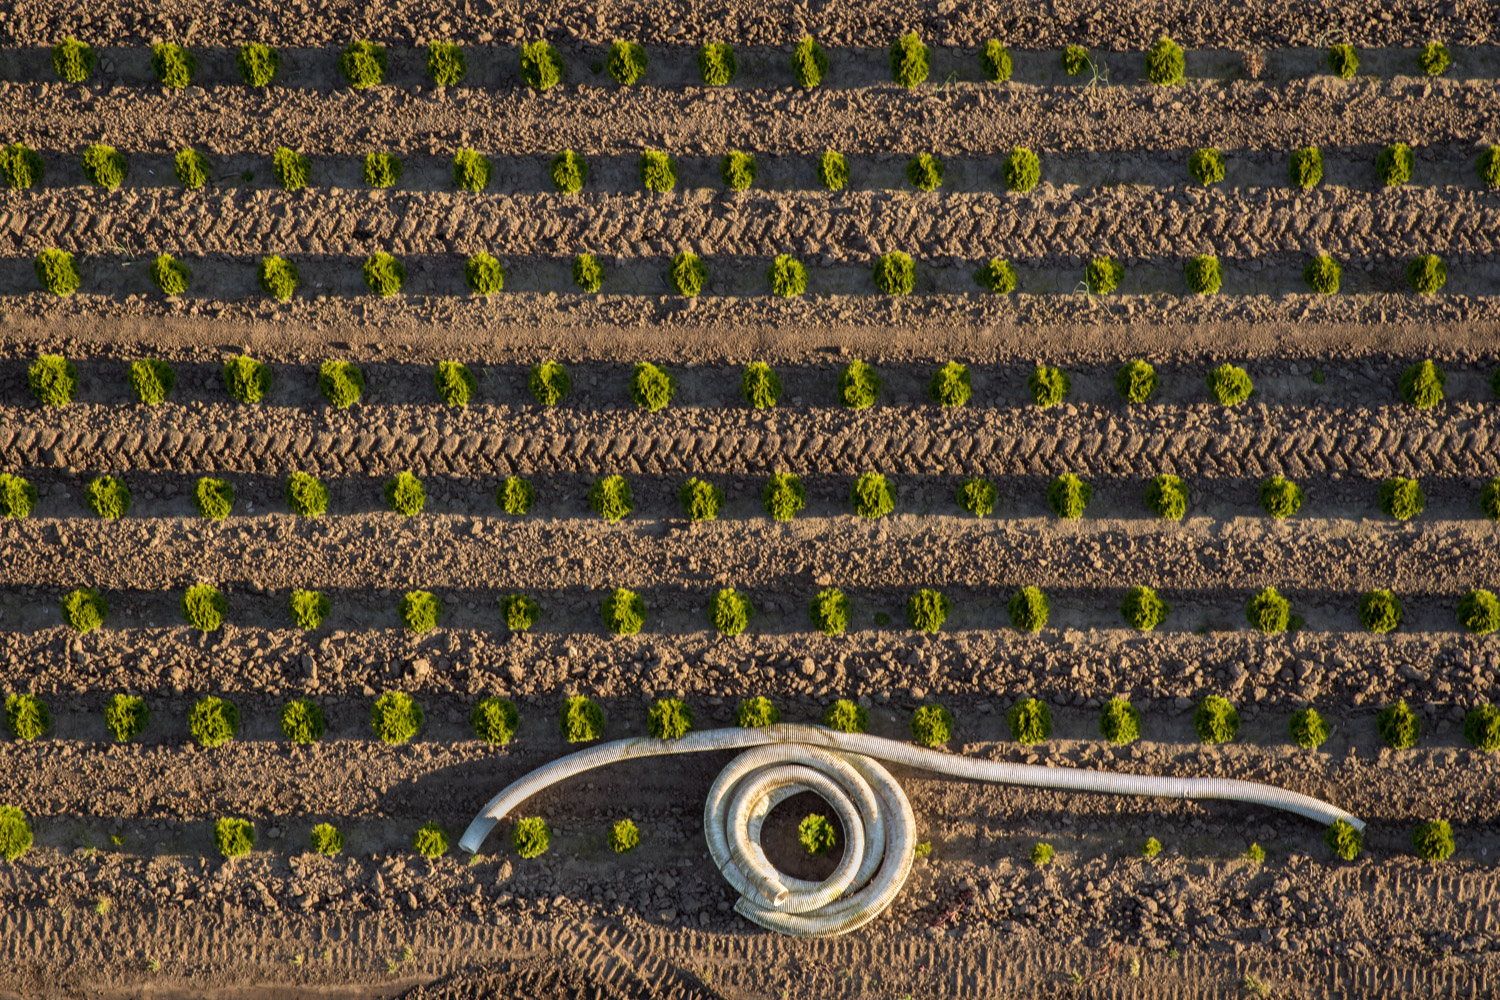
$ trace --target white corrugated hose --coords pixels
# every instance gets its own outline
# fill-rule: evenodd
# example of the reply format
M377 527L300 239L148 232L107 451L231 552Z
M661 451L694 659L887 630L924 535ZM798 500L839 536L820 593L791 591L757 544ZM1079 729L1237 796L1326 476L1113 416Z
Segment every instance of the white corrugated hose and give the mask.
M1328 824L1343 819L1361 831L1365 823L1342 809L1308 796L1259 783L1234 780L1150 776L973 759L866 734L843 733L816 726L777 724L769 727L694 731L677 740L634 738L594 746L546 764L503 789L470 824L459 845L475 854L495 824L528 798L555 783L600 766L645 756L746 749L723 769L710 790L705 807L705 835L715 863L740 896L735 910L755 923L786 934L813 937L843 933L869 922L890 906L911 870L917 822L902 788L878 760L967 780L1096 793L1239 801L1288 811ZM846 836L843 858L833 874L820 884L787 877L770 863L760 845L761 825L774 806L803 790L817 793L837 814Z

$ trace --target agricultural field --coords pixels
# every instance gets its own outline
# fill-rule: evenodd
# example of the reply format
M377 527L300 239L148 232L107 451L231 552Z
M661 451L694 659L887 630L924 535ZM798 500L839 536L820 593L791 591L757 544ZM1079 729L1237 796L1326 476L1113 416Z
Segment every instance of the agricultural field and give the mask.
M467 2L216 4L20 0L0 14L0 996L313 998L991 998L1486 997L1500 993L1500 44L1489 3L1250 0L1237 5L916 3ZM892 765L916 819L911 874L887 911L849 934L801 939L742 917L704 839L704 803L730 752L654 756L591 772L533 796L471 855L458 840L495 793L539 767L598 742L777 723L867 733L979 761L1266 783L1346 809L1363 829L1237 802L1120 796L968 781ZM829 879L855 841L824 801L805 791L772 809L761 834L770 862L797 879Z

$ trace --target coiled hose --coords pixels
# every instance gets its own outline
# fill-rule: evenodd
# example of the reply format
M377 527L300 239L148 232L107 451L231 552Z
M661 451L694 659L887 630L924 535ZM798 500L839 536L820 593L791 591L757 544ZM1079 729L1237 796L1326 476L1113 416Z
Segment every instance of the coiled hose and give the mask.
M705 834L713 861L740 897L735 910L757 924L793 936L818 937L848 932L872 920L891 904L911 870L917 822L902 788L878 760L967 780L1096 793L1239 801L1288 811L1328 824L1343 819L1361 831L1365 823L1342 809L1305 795L1249 781L1151 776L972 759L866 734L848 734L814 726L781 724L765 727L697 731L676 740L636 738L605 743L560 758L515 781L489 802L465 831L459 846L475 854L497 821L528 798L555 783L600 766L644 756L745 749L719 773L705 803ZM842 863L826 881L813 883L784 876L769 862L760 846L760 828L770 811L784 799L805 790L821 796L838 815L846 837Z

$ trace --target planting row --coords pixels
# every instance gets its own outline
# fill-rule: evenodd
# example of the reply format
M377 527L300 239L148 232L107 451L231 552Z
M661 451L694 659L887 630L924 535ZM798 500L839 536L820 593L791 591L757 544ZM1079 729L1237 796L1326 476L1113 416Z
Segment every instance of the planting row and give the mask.
M104 190L118 190L129 175L129 159L115 147L97 143L85 149L80 159L83 175L91 185ZM46 171L43 155L27 145L16 143L0 149L0 181L13 190L40 186ZM1412 182L1417 174L1417 155L1407 143L1397 142L1382 149L1374 159L1371 180L1388 189ZM1005 190L1018 193L1030 192L1042 180L1042 160L1031 148L1015 147L999 162ZM454 154L451 163L453 189L480 193L489 187L496 170L490 158L467 147ZM663 150L645 150L638 155L638 175L643 190L663 195L678 188L677 158ZM313 183L312 163L306 155L287 147L278 147L270 157L271 174L278 186L287 191L304 190ZM554 155L547 175L558 194L575 195L589 185L590 162L572 149ZM1288 184L1308 192L1324 182L1324 160L1321 148L1312 145L1292 151L1288 160ZM816 157L808 178L827 191L836 192L850 188L851 165L846 155L830 149ZM903 176L912 189L930 193L942 188L947 170L943 158L933 153L918 153L906 163ZM398 186L404 173L402 159L393 152L372 152L364 155L361 179L369 188L382 189ZM737 150L722 155L718 172L726 191L744 191L754 187L758 173L755 153ZM209 186L213 165L205 154L188 146L177 151L172 169L182 187L196 191ZM1227 157L1216 147L1194 149L1187 161L1187 175L1206 189L1226 180ZM1500 187L1500 146L1483 149L1474 165L1479 179L1489 189ZM255 173L246 169L240 180L251 182Z
M79 388L78 371L71 361L60 355L40 355L28 368L28 387L40 404L57 409L73 403ZM232 399L247 405L263 402L274 384L270 367L246 354L227 359L221 373L223 387ZM1446 399L1447 374L1431 360L1409 365L1393 386L1402 400L1417 409L1432 409ZM329 405L343 410L361 401L367 385L363 370L354 362L330 360L319 365L316 386ZM857 359L846 364L838 376L834 400L844 409L863 410L876 404L885 381L877 369ZM153 406L167 401L176 385L176 371L170 364L153 358L131 362L124 379L139 403ZM643 362L634 364L628 387L635 406L656 413L670 406L676 393L676 378L663 367ZM952 360L934 370L927 384L930 401L946 408L966 406L974 398L969 366ZM459 361L440 361L434 369L433 383L437 400L450 407L466 407L474 398L479 384L471 369ZM549 360L531 366L527 379L528 392L539 406L559 406L572 390L572 375L563 363ZM757 361L744 367L739 388L747 405L760 411L777 407L783 396L782 380L769 364ZM1220 405L1233 408L1255 395L1254 383L1244 368L1224 362L1205 374L1207 393ZM1145 405L1156 397L1160 381L1154 365L1135 359L1118 368L1113 382L1122 402ZM1027 378L1027 388L1037 406L1044 409L1066 403L1073 388L1070 376L1060 368L1039 364ZM1500 372L1498 368L1489 381L1492 394L1500 399Z
M368 39L351 42L335 60L339 75L351 88L362 90L386 84L391 62L385 45ZM558 49L544 39L519 46L516 68L523 85L542 93L564 82L569 72ZM912 89L928 81L932 71L932 53L915 31L897 38L889 48L890 81ZM593 77L605 71L620 87L652 82L647 49L633 41L616 40L606 58L587 66ZM830 58L815 37L802 36L791 52L786 80L808 90L833 81ZM191 49L165 41L152 46L151 70L162 86L180 90L193 84L198 72L198 58ZM425 48L425 71L432 83L443 87L461 86L469 75L468 53L475 50L444 41L431 41ZM279 50L259 43L246 43L239 46L235 64L245 85L258 88L285 83ZM1186 78L1186 53L1172 39L1162 36L1144 56L1142 67L1146 80L1163 87L1181 84ZM696 50L696 69L704 86L719 87L730 85L739 73L739 62L734 45L708 41ZM95 71L98 58L90 45L70 36L52 47L52 66L59 79L71 83L85 83ZM971 53L972 67L993 83L1010 81L1016 64L1011 51L995 38ZM1098 54L1073 44L1059 53L1059 67L1070 76L1081 78L1091 86L1110 82ZM1435 41L1411 53L1409 71L1434 77L1443 75L1453 63L1447 46ZM1352 45L1340 44L1326 48L1326 71L1346 80L1359 74L1360 55Z
M1268 635L1304 629L1305 621L1275 587L1267 587L1252 596L1245 607L1245 620L1255 629ZM195 584L187 589L178 602L183 622L193 629L210 633L224 626L229 604L222 591L209 584ZM649 617L646 601L633 590L618 588L607 594L599 605L603 626L612 635L625 636L641 634ZM719 635L733 637L746 632L757 612L748 595L729 587L715 592L707 603L707 620ZM80 588L67 593L59 603L64 623L77 634L88 633L105 625L110 603L98 589ZM1134 630L1147 633L1164 624L1172 609L1150 586L1137 586L1125 591L1120 607L1121 619ZM819 591L808 604L808 619L815 630L829 636L843 635L850 626L854 606L841 589L830 587ZM942 629L954 607L951 599L938 589L923 588L911 593L904 607L908 626L915 631L934 635ZM1010 624L1016 631L1037 634L1050 623L1052 605L1046 593L1033 585L1016 590L1005 604ZM1458 624L1471 635L1488 635L1500 629L1500 602L1490 590L1472 589L1459 598L1455 611ZM1373 634L1386 634L1400 627L1405 614L1402 600L1389 590L1372 590L1362 595L1357 608L1360 625ZM431 591L413 590L403 594L396 609L407 633L420 636L438 627L444 616L444 601ZM290 623L305 632L320 628L333 610L330 598L319 590L291 590L286 607ZM513 632L527 632L537 624L543 611L537 600L522 592L505 596L499 606L507 628ZM877 627L890 624L887 614L875 615Z
M71 296L84 284L74 254L54 247L42 250L34 260L35 277L43 290L59 297ZM906 296L916 291L917 261L900 250L875 256L870 274L874 290L890 296ZM387 299L401 294L407 282L406 267L398 257L375 251L359 268L364 285L372 295ZM691 299L703 293L709 278L709 262L693 251L682 251L669 259L664 276L675 293ZM301 284L298 266L283 256L262 256L255 267L260 289L279 303L291 300ZM793 255L782 254L773 258L766 273L766 292L782 298L797 298L809 290L809 267ZM483 250L469 256L461 268L465 284L476 295L489 296L503 291L507 274L504 264ZM1423 254L1408 259L1403 270L1406 286L1416 295L1434 295L1448 283L1447 264L1437 255ZM1217 254L1200 254L1183 262L1183 280L1189 294L1216 295L1223 286L1224 268ZM1074 290L1105 296L1117 290L1125 277L1125 267L1112 256L1100 256L1088 262ZM1307 258L1301 276L1308 290L1321 295L1336 295L1343 281L1343 264L1328 254L1317 254ZM166 297L184 295L192 284L188 264L168 253L160 253L148 271L153 285ZM998 257L990 259L973 272L974 285L983 292L1005 295L1018 290L1017 268L1009 261ZM582 293L599 293L605 286L606 270L596 254L584 252L572 259L572 282ZM828 294L847 294L845 287L826 288Z

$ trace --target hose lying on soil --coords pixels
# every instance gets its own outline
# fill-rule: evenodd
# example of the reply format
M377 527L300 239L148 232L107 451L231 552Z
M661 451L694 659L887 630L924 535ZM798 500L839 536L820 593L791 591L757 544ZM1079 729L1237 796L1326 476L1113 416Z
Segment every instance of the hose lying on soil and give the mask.
M755 923L786 934L813 937L848 932L872 920L894 901L911 869L917 822L902 788L878 760L967 780L1097 793L1238 801L1289 811L1326 824L1342 819L1362 831L1364 823L1344 810L1305 795L1251 781L1151 776L972 759L866 734L843 733L815 726L779 724L760 728L738 728L692 732L677 740L634 738L594 746L544 765L506 787L472 821L459 845L475 854L496 822L528 798L555 783L602 765L648 756L723 750L746 750L727 765L711 787L705 807L705 833L714 862L740 896L735 910ZM832 876L818 884L785 876L770 863L760 846L760 828L770 811L784 799L807 790L821 796L837 814L845 834L844 856Z

